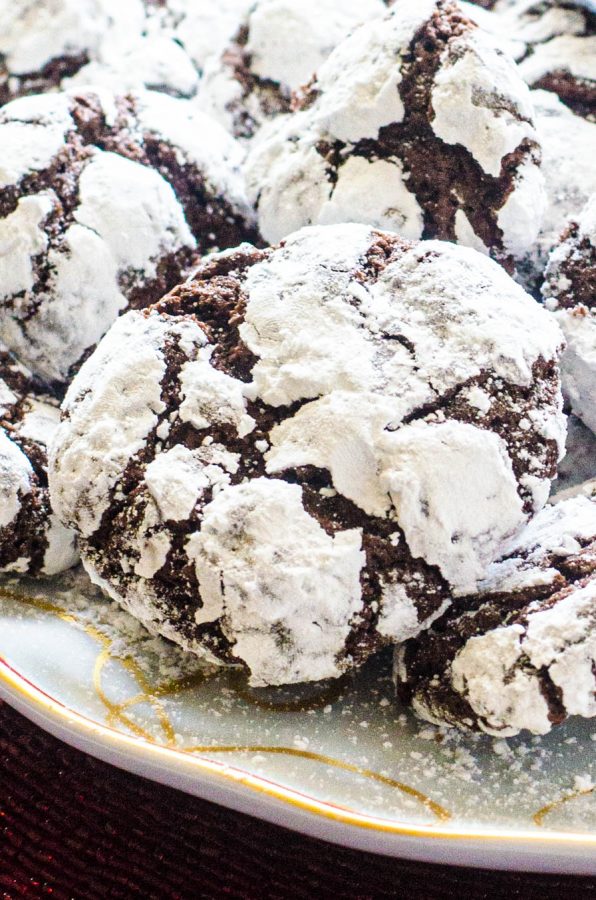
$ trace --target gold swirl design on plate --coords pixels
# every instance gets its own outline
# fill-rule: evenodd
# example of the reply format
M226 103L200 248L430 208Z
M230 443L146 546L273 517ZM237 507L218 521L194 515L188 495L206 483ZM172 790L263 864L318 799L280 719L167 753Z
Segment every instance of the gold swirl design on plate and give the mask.
M396 789L420 802L427 809L440 821L445 822L451 819L451 813L418 790L408 785L377 772L316 752L281 746L247 745L201 745L182 748L184 753L207 753L211 752L220 753L246 752L284 755L313 761L366 778Z
M171 680L152 686L140 666L132 657L112 654L113 640L94 625L82 621L63 607L45 600L24 595L0 586L0 596L44 613L53 615L68 624L80 629L100 644L101 649L95 661L92 675L94 688L99 699L106 710L106 725L123 727L149 743L167 747L184 754L199 754L207 756L213 754L258 753L303 759L356 775L394 789L420 803L439 822L444 823L452 818L451 813L416 788L385 775L324 754L292 747L251 744L181 746L176 739L176 733L161 699L200 685L208 676L202 673L176 680ZM237 683L236 690L243 700L262 708L289 712L313 708L317 708L337 698L345 684L335 685L298 705L291 703L276 704L253 697L249 690L241 690L236 675L232 675L232 684ZM112 662L120 664L134 677L140 691L122 702L113 701L106 693L103 684L104 669ZM163 743L157 740L152 733L138 724L127 713L133 706L148 704L153 710L164 738ZM336 808L351 812L349 808L335 804Z
M571 792L547 804L533 814L532 818L535 824L540 827L544 827L544 819L551 813L572 801L582 797L595 793L596 787L593 786L588 788L580 789Z

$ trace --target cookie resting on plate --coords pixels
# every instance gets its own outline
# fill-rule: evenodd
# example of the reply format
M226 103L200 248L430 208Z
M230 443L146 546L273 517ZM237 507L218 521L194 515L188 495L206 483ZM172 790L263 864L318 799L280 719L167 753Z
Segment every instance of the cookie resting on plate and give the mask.
M60 418L57 402L42 395L36 395L35 386L30 374L0 345L0 572L53 575L76 564L78 560L74 532L64 528L53 513L50 504L47 482L47 445L54 433Z
M382 0L361 0L357 3L347 5L344 0L305 0L298 4L291 0L257 0L244 17L239 29L220 57L212 58L205 67L198 97L199 105L238 138L251 138L263 122L291 109L291 93L307 82L337 44L355 26L387 11Z
M235 245L251 233L252 214L245 203L240 168L242 150L220 126L196 110L190 102L147 91L116 98L110 91L36 95L19 99L0 109L0 338L37 375L49 382L64 382L124 308L145 306L155 301L185 276L195 255L209 249Z
M511 59L454 4L443 0L399 0L384 17L377 17L355 29L327 58L308 87L298 96L298 112L265 125L252 145L246 166L249 197L257 205L260 229L265 239L274 242L303 225L358 221L393 230L410 239L433 238L455 241L490 254L511 271L515 260L523 257L537 237L545 199L530 93Z
M581 212L570 224L559 243L550 254L542 290L546 306L555 312L556 317L566 337L567 345L561 361L563 389L575 414L596 433L596 194L594 194Z
M468 591L506 544L545 502L565 435L557 360L562 338L555 320L495 263L472 250L441 242L412 243L359 224L304 228L276 248L259 250L249 245L209 258L194 276L148 311L131 311L117 321L69 387L51 462L51 497L64 523L79 532L84 563L93 580L149 627L189 649L228 662L245 663L254 684L280 684L336 677L383 645L415 634L443 611L452 593Z
M420 716L430 721L505 737L527 730L542 735L571 715L596 716L596 499L580 495L541 510L502 560L493 564L473 595L460 599L424 633L396 650L395 673L399 696L409 702Z

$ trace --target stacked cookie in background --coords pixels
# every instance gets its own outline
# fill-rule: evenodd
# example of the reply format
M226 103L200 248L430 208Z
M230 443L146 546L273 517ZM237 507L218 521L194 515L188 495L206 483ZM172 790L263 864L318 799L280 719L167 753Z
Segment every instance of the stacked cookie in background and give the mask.
M596 420L596 122L595 14L588 4L498 0L491 9L448 0L299 4L286 0L235 0L220 4L184 0L32 4L0 1L6 23L0 45L0 572L52 575L81 561L92 580L149 628L208 660L241 666L255 687L336 678L395 644L398 693L425 719L491 733L544 732L568 715L593 716L596 651L596 498L561 471L565 498L546 506L566 446L562 393L584 447ZM583 460L581 473L596 476L596 459Z

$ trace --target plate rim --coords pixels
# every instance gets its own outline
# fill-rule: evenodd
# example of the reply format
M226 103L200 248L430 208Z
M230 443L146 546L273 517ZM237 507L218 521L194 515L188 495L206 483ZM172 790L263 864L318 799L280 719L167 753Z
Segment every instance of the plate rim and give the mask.
M532 871L573 872L580 874L596 874L596 833L514 830L501 828L445 827L438 824L417 826L343 808L328 801L318 800L296 789L284 787L271 779L248 772L237 765L231 765L121 732L72 709L39 687L0 655L0 696L47 731L64 741L112 764L203 798L291 829L347 847L399 857L405 857L450 864ZM84 748L74 737L82 739Z

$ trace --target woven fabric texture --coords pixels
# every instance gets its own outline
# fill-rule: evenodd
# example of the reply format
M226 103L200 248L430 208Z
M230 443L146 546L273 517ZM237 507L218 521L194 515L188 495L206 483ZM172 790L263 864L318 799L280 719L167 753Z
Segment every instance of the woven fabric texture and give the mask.
M141 898L160 900L179 898L306 898L425 898L488 898L492 900L571 897L596 898L596 883L590 879L489 872L429 865L389 859L340 848L281 829L194 798L121 771L74 750L40 730L8 706L0 703L0 897L6 900L23 897L84 898Z

